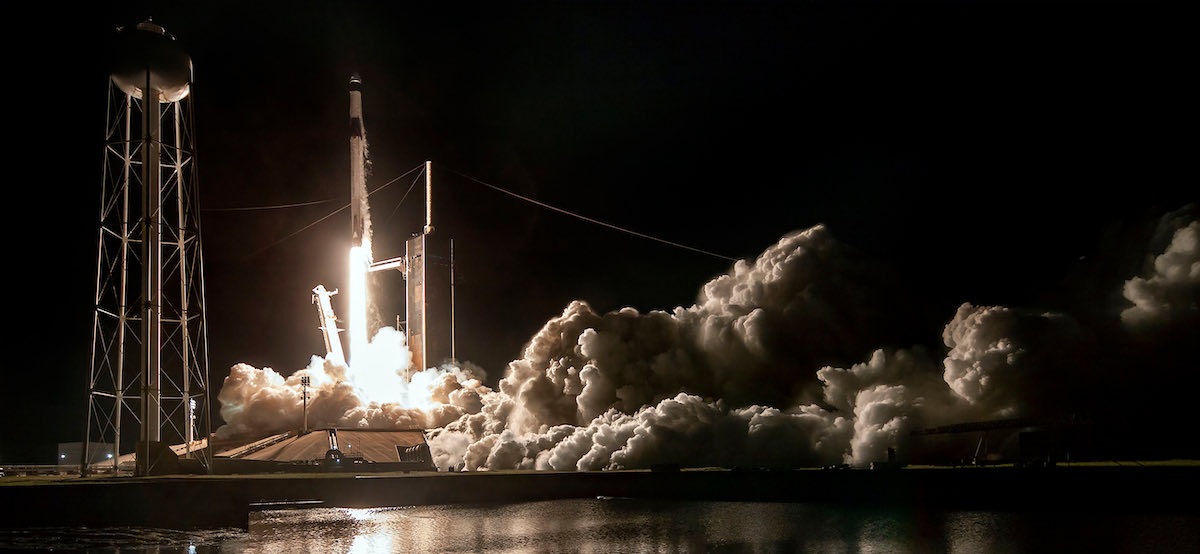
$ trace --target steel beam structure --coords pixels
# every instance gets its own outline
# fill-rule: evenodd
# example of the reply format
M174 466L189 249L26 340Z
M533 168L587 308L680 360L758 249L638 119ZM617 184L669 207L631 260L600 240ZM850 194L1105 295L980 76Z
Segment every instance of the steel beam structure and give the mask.
M94 441L112 442L120 453L133 449L135 439L139 444L135 473L155 473L152 445L185 444L183 457L197 459L204 468L211 468L211 450L203 448L211 428L207 331L191 94L172 102L161 101L147 70L145 94L131 95L110 79L106 137L100 209L91 364L84 444ZM138 428L129 432L130 419ZM111 469L118 471L116 455Z

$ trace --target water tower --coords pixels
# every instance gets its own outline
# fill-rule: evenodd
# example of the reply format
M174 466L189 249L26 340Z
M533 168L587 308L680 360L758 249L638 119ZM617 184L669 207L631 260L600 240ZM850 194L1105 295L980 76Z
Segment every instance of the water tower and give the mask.
M148 20L133 27L118 28L108 90L108 105L99 227L95 307L88 408L84 446L93 441L114 443L118 453L136 450L135 473L142 475L180 471L180 464L211 468L211 452L206 447L210 429L207 339L192 104L193 72L191 59L164 28ZM112 470L117 471L120 455L112 458Z

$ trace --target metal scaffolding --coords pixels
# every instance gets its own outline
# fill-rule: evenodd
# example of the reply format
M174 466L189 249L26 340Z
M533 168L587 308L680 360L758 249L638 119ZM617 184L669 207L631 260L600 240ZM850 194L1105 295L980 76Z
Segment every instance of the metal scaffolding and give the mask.
M206 471L211 468L211 449L206 448L211 426L207 332L191 95L172 101L162 101L147 69L144 90L152 94L130 94L110 78L98 242L95 307L85 441L112 441L118 453L130 451L136 437L136 474L152 474L164 446L182 445L175 454L198 461ZM129 434L130 417L138 429L137 434ZM118 470L120 454L112 458L113 470Z

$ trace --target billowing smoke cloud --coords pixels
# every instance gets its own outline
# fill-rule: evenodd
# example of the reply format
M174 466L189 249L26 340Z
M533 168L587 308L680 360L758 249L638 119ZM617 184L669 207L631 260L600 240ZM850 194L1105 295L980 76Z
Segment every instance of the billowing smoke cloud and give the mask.
M561 424L581 425L614 408L627 414L681 392L725 400L731 405L790 405L805 396L815 396L815 369L825 363L860 356L870 351L863 337L875 326L863 268L849 259L825 227L821 226L787 235L751 263L739 260L729 272L707 283L693 307L642 314L631 308L600 315L584 302L572 302L560 316L548 322L530 342L522 358L511 363L499 388L516 402L507 427L522 434Z
M841 453L846 462L858 465L885 458L888 447L902 448L910 431L951 422L966 416L969 404L954 396L941 378L936 365L920 348L912 350L876 350L868 361L854 365L847 369L826 366L816 373L824 385L824 400L841 414L852 414L853 431Z
M1066 317L1054 314L1023 314L999 307L980 307L964 304L944 332L952 354L943 361L944 371L919 348L908 350L876 350L867 361L845 369L828 365L812 373L822 388L821 402L795 404L786 410L757 404L740 406L683 392L625 413L618 403L592 419L578 424L542 424L537 430L517 432L530 425L532 414L513 409L513 398L502 392L484 400L500 401L499 409L469 415L437 432L430 445L443 466L461 465L467 469L619 469L662 464L795 467L845 462L858 465L885 459L888 447L897 448L905 456L911 431L948 423L1025 416L1052 416L1064 395L1028 393L1028 389L1040 387L1061 391L1062 387L1049 386L1066 375L1040 375L1039 368L1056 367L1053 360L1069 357L1074 343L1082 342L1077 329ZM571 398L580 406L590 401L582 391L574 395L546 389L516 387L527 395L541 392L562 403ZM587 357L580 375L600 371L595 358ZM586 341L594 333L585 331L564 340ZM614 389L608 379L605 390Z
M1123 295L1132 305L1121 312L1121 319L1126 327L1134 331L1146 331L1181 320L1195 319L1200 312L1200 221L1194 221L1175 231L1167 249L1156 257L1146 276L1136 277L1126 282L1123 289Z
M400 376L403 364L381 363L372 378L321 359L286 379L269 370L236 365L220 395L229 434L298 426L298 374L311 374L318 393L309 415L328 425L430 428L430 448L439 468L592 470L648 467L654 465L788 467L846 463L860 465L885 458L890 447L908 460L919 457L911 431L950 423L1024 417L1054 420L1089 409L1100 347L1089 331L1068 314L965 303L951 316L942 333L943 354L933 354L922 346L879 348L881 301L864 266L822 226L786 235L752 261L738 261L729 272L704 285L694 306L645 313L629 308L602 314L576 300L532 337L521 358L510 363L496 390L483 386L473 371L452 366L418 372L411 385ZM1196 299L1196 222L1181 228L1167 250L1155 260L1155 273L1132 281L1137 296L1186 298ZM384 332L374 340L395 346L397 333ZM366 388L357 385L372 379L391 384ZM1155 310L1156 317L1179 312L1176 302L1169 311ZM961 448L943 439L938 448ZM404 357L404 350L380 358Z
M308 368L297 371L285 378L270 368L258 369L246 364L238 364L232 367L218 396L221 406L220 413L226 424L216 431L219 437L273 433L299 428L303 425L304 409L302 376L310 377L308 412L309 427L407 428L432 428L442 426L468 413L476 413L482 408L481 397L490 392L475 375L473 368L450 365L412 373L411 380L405 378L411 357L404 343L404 335L391 328L381 328L351 371L340 359L313 357Z
M855 324L869 320L860 270L823 226L786 236L751 263L739 261L730 272L707 283L694 307L643 314L629 308L600 316L582 302L573 303L533 338L522 359L512 362L497 394L483 401L497 401L496 408L467 416L438 432L431 445L443 464L468 468L611 469L665 463L790 466L845 462L860 464L885 458L887 448L901 446L912 430L948 422L1035 414L1046 405L1038 399L1020 400L1039 377L1038 369L1075 350L1069 345L1083 341L1070 319L1056 314L1025 314L1002 308L964 305L945 331L950 353L943 372L922 350L876 350L866 362L843 369L822 363L857 350Z
M1064 314L1027 312L1001 307L981 307L963 304L943 332L944 343L950 349L944 362L944 379L954 393L977 407L981 416L989 418L1005 418L1031 416L1046 416L1055 411L1073 411L1086 378L1081 372L1090 351L1090 340L1074 320Z
M439 432L430 443L440 466L462 465L467 469L524 469L589 470L648 467L657 464L705 465L732 467L745 466L770 466L791 467L817 464L840 457L839 449L851 431L850 421L815 407L785 411L759 405L730 410L720 401L712 402L684 392L627 415L613 408L597 417L586 426L558 425L541 432L520 434L508 430L479 436L454 424Z

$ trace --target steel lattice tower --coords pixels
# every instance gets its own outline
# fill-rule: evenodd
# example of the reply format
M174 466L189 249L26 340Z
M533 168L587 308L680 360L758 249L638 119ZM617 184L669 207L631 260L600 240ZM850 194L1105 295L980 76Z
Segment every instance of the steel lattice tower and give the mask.
M178 452L180 460L193 459L206 470L211 470L208 352L192 104L192 63L169 33L149 21L130 29L120 29L116 67L109 80L107 125L99 222L95 307L86 430L81 471L87 473L88 445L92 440L114 443L114 453L127 452L134 442L130 422L137 427L135 472L140 475L178 471L175 459L164 452L164 446L184 445ZM117 471L119 455L113 456L112 469Z

